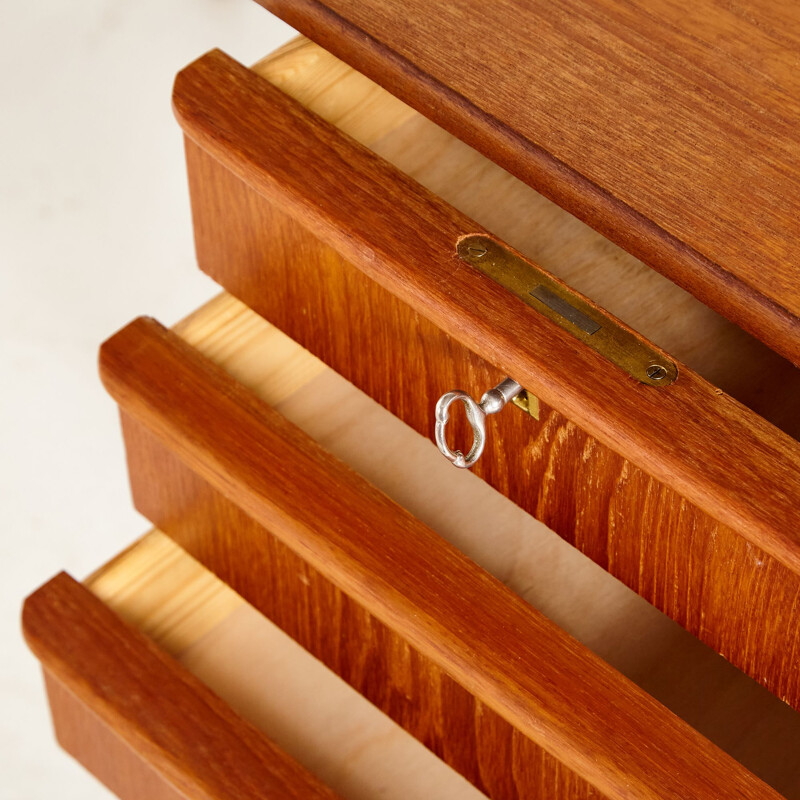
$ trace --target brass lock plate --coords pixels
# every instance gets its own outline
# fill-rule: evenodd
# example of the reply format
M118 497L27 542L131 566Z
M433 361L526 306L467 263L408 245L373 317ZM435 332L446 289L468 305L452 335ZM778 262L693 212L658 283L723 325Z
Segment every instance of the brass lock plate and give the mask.
M532 263L512 253L495 240L483 235L464 236L457 244L457 253L462 260L475 267L552 321L642 383L656 387L664 387L674 382L678 374L676 365L662 354L637 337L601 310L592 306L575 293Z

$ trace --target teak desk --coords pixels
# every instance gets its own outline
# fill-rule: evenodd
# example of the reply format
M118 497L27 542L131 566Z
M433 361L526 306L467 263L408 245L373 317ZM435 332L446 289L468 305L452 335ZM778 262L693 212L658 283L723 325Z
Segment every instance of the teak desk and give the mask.
M800 231L800 15L778 0L747 3L495 2L262 0L304 35L249 69L215 50L177 75L172 102L184 134L198 263L226 291L170 330L143 316L112 336L100 350L100 377L120 409L134 503L156 528L81 584L62 573L27 599L22 620L28 642L42 663L57 736L64 746L122 798L407 797L572 798L800 798L800 270L796 248ZM523 391L487 419L484 451L471 470L456 470L433 445L438 413L442 447L468 449L481 395L508 377ZM456 401L446 428L436 400L454 389Z

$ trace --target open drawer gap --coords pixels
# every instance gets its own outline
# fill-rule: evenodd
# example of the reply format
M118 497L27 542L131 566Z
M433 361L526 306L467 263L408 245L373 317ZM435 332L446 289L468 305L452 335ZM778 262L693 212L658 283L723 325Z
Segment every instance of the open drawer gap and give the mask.
M149 636L258 729L332 789L348 800L397 799L426 796L470 800L484 796L305 650L157 529L84 581L88 588L127 622Z
M800 779L793 755L800 746L800 716L520 508L471 473L451 469L432 444L236 300L223 294L174 328L182 338L220 366L339 458L531 603L536 608L789 798L800 795Z

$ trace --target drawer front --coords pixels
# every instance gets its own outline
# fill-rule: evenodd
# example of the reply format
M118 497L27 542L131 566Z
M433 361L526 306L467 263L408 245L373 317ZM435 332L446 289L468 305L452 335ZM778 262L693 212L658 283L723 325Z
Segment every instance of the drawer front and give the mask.
M784 657L795 648L800 631L795 598L800 587L795 540L800 446L681 366L677 383L663 391L635 385L586 352L575 362L576 343L544 320L510 306L508 315L496 315L496 288L460 280L467 267L452 273L452 243L477 226L396 175L340 136L327 150L327 140L337 135L306 117L259 78L215 54L190 67L176 85L176 104L185 128L197 247L201 267L227 288L425 436L433 436L433 403L443 392L459 386L477 395L509 373L539 395L539 420L513 408L491 420L491 441L475 472L788 703L800 708L800 679ZM317 201L320 170L336 172L343 164L358 173L359 193L342 212ZM320 147L292 165L293 175L274 156L297 149L303 135ZM389 234L381 221L412 213L427 220L424 232L406 218L407 232ZM464 305L451 306L453 297L473 298L486 317L462 319ZM379 196L394 196L394 207L377 211L355 207ZM248 86L239 99L219 88L235 75L236 84ZM353 179L344 174L323 179L350 193Z
M525 796L694 797L740 796L767 797L773 793L736 763L344 465L179 338L149 320L139 320L108 341L101 352L101 370L106 385L122 407L136 504L205 564L364 695L492 798Z
M153 529L91 575L81 586L61 576L38 592L26 609L25 624L47 669L46 682L57 735L61 745L122 798L247 797L241 781L251 782L263 798L320 797L312 780L282 755L270 763L279 785L248 767L248 754L238 751L252 741L247 723L232 744L219 735L220 721L209 712L220 708L233 721L232 709L271 742L270 753L278 747L346 800L397 800L433 796L446 800L479 800L483 795L411 737L159 531ZM188 686L203 684L191 698L164 674L164 664ZM97 630L96 618L101 615L120 632L113 641ZM109 657L98 650L108 645L125 660L109 677ZM207 759L214 762L210 770L226 777L225 788L205 776ZM79 621L63 613L66 598L81 609ZM158 645L160 668L145 655ZM55 624L68 621L71 633L65 636ZM149 748L147 744L164 743L167 753ZM92 655L74 653L76 642ZM87 684L73 694L75 679ZM216 695L207 704L208 688Z
M335 800L336 795L325 787L140 632L125 623L90 592L63 572L28 598L23 611L23 629L29 645L42 664L57 738L62 746L124 800L196 798L312 798Z

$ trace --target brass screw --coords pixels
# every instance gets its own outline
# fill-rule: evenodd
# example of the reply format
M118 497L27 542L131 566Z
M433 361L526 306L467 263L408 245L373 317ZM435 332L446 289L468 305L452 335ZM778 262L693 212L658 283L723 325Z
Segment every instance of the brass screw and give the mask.
M483 258L487 254L488 250L484 247L480 245L468 245L468 252L470 256L476 259Z
M652 380L659 381L663 379L667 376L667 371L664 367L660 365L655 364L649 366L646 370L646 376Z

